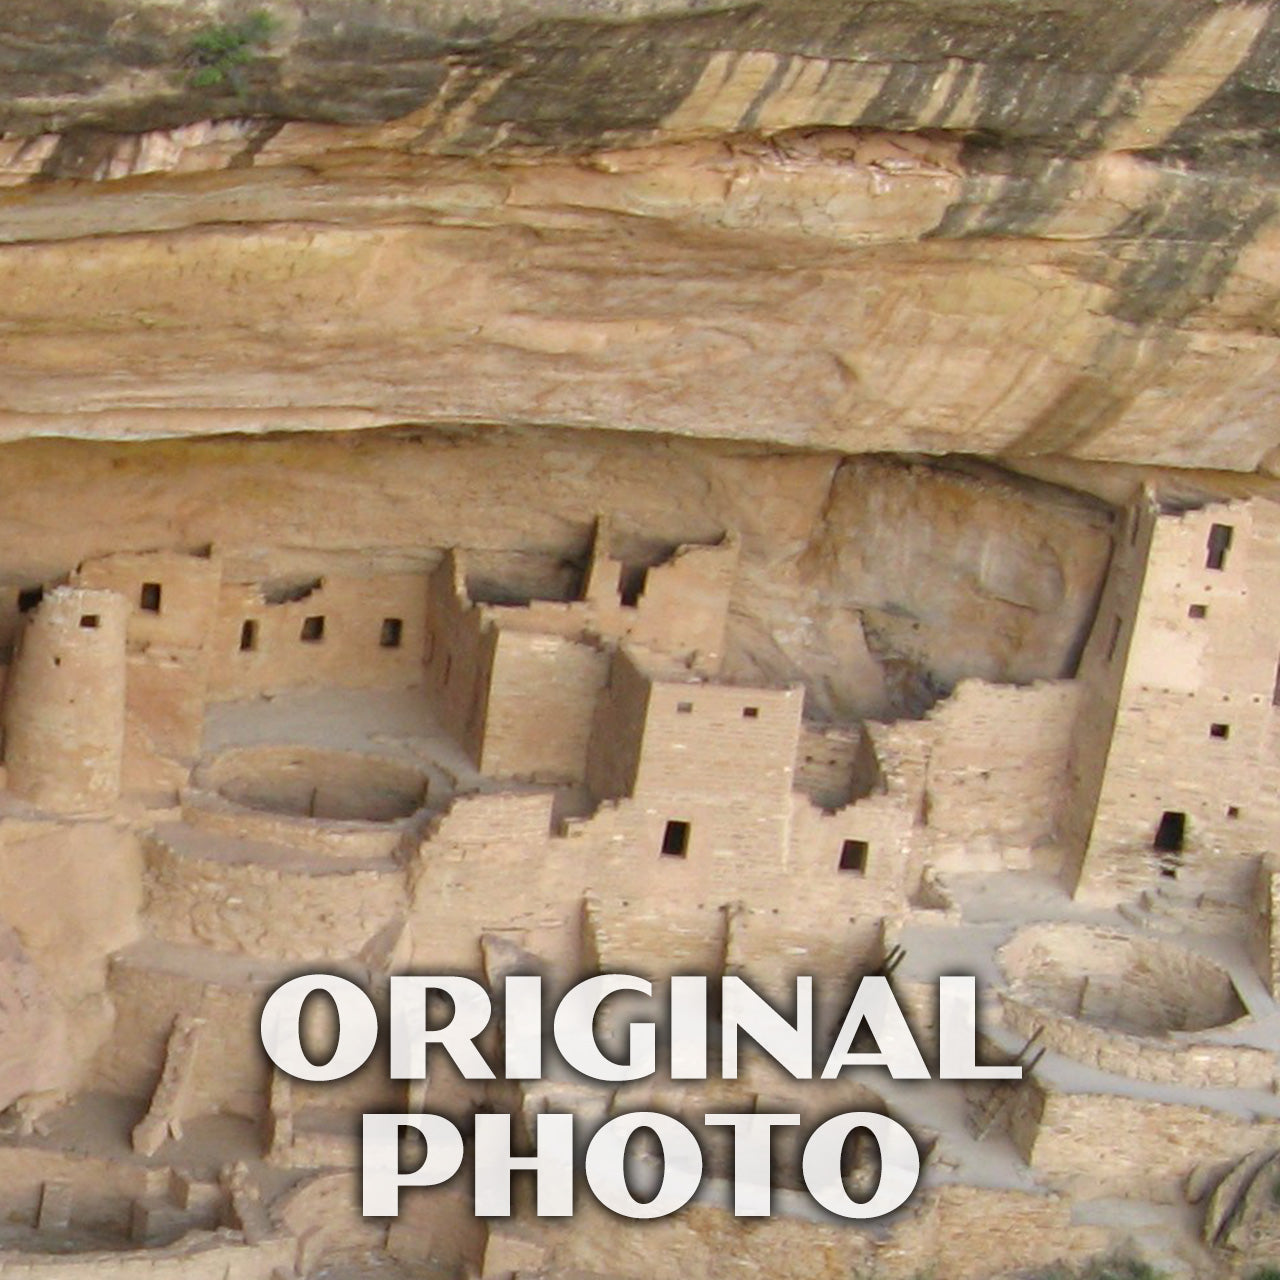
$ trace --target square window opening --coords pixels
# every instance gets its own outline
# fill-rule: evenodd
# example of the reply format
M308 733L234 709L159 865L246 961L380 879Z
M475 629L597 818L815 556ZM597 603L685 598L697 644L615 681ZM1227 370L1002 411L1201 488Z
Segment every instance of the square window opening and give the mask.
M386 618L382 621L380 637L380 647L394 649L401 647L403 628L403 621L399 618Z
M162 584L151 582L146 582L141 585L139 597L139 606L142 611L158 614L161 610Z
M865 874L869 846L867 841L849 839L842 842L839 861L839 871Z
M258 625L256 621L250 619L243 622L240 632L239 647L240 651L245 652L255 651L257 647Z
M1217 739L1228 739L1230 732L1230 725L1223 723L1213 723L1210 727L1210 736Z
M1211 570L1222 571L1225 567L1226 557L1232 543L1233 526L1221 524L1213 524L1210 531L1207 548L1206 567Z
M36 608L43 601L44 591L42 585L20 590L17 597L17 604L19 612L26 613Z
M318 643L323 640L325 632L325 618L322 614L305 618L300 633L300 640L307 643Z
M1207 606L1200 604L1192 604L1188 611L1188 616L1193 619L1204 619L1207 615Z
M693 709L693 703L687 701L677 702L676 709L677 714L687 715L692 713Z
M1226 817L1229 819L1238 819L1240 815L1240 810L1238 806L1234 805L1229 805L1226 809Z
M662 855L666 856L683 858L687 856L691 825L688 821L671 820L666 823L661 848Z
M743 708L742 714L744 718L755 719L759 717L759 708L754 706L748 706Z
M96 614L86 614L81 616L79 625L83 628L88 629L97 629L100 625L100 616Z

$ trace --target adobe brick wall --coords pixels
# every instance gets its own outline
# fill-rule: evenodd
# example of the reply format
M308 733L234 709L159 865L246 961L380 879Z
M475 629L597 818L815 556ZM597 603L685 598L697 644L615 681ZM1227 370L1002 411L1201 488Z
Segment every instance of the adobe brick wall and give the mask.
M695 671L711 674L719 670L723 656L729 603L738 567L739 544L731 535L715 546L688 545L678 548L669 559L646 570L643 590L634 608L621 604L620 583L625 565L602 552L594 559L585 594L595 608L597 633L609 639L631 643L685 659Z
M113 959L108 988L116 1009L115 1032L95 1061L88 1082L90 1088L103 1089L136 1099L148 1098L154 1090L174 1018L180 1013L198 1013L204 1020L201 1037L219 1046L218 1054L197 1055L190 1100L191 1114L228 1112L258 1119L264 1111L269 1068L258 1037L258 1016L271 978L266 974L256 982L247 981L240 966L223 976L149 961L133 950Z
M283 1268L292 1268L297 1243L290 1237L264 1240L249 1248L242 1241L211 1234L204 1238L180 1242L168 1247L119 1252L81 1252L60 1256L56 1264L28 1254L0 1253L0 1271L16 1280L112 1280L228 1280L269 1280Z
M715 1280L740 1273L745 1234L749 1236L752 1264L757 1273L783 1280L846 1280L851 1275L874 1275L885 1280L908 1280L932 1273L953 1280L985 1280L993 1274L1013 1274L1087 1256L1105 1247L1107 1236L1101 1228L1073 1224L1070 1203L1057 1197L1013 1191L944 1186L926 1190L916 1197L911 1210L894 1219L883 1233L851 1230L849 1226L778 1216L746 1223L710 1206L693 1206L679 1215L646 1223L643 1231L617 1232L604 1209L588 1204L576 1213L570 1230L543 1225L535 1235L545 1250L542 1266L550 1271L614 1276L624 1280L687 1280L691 1275Z

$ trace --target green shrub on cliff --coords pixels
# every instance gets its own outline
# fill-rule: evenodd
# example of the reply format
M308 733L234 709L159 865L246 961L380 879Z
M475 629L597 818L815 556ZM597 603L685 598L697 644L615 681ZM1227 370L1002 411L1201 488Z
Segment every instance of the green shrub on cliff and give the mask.
M258 10L239 22L213 25L204 28L192 38L188 52L188 65L192 67L190 82L193 87L208 88L229 84L239 93L243 87L240 69L253 60L261 46L265 45L275 28L275 19L266 10Z

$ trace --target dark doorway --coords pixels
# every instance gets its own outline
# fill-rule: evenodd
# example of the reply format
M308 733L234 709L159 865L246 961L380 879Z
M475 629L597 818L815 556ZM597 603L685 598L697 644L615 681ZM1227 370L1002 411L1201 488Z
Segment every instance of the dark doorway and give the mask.
M385 618L381 625L380 644L382 648L400 648L402 640L403 622L398 618Z
M37 586L20 590L17 597L18 608L21 613L29 612L40 604L44 595L43 586Z
M299 637L303 642L312 643L322 642L325 631L325 616L311 616L304 619Z
M1161 855L1161 874L1170 878L1176 878L1184 846L1186 822L1186 813L1175 811L1164 811L1157 827L1153 844L1154 851Z
M147 612L160 613L162 590L160 583L146 582L141 585L139 603L140 609Z
M1157 852L1168 853L1181 853L1184 846L1186 816L1184 812L1165 811L1162 815L1156 831L1153 847Z
M254 651L257 646L257 622L253 620L246 620L242 623L239 646L240 650L245 652Z
M690 832L690 823L684 821L672 820L667 822L664 833L661 852L665 856L686 858Z

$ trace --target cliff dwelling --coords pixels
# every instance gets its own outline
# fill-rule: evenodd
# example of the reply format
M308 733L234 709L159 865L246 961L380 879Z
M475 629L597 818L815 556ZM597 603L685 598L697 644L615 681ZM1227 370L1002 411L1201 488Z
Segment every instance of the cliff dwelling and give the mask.
M738 1280L1275 1280L1280 1259L1280 563L1275 128L1280 31L1272 4L948 6L679 0L200 4L61 1L0 14L0 1264L4 1280ZM291 1075L264 1049L264 1007L284 982L308 973L352 982L382 1015L399 975L450 975L496 993L533 976L558 996L597 975L635 975L659 1004L688 978L743 982L795 1030L803 979L822 1060L860 983L886 989L931 1068L945 1055L944 977L976 979L973 1073L791 1072L756 1045L719 1039L732 1011L710 995L705 1079L668 1067L607 1082L568 1068L481 1080L442 1056L421 1072L398 1071L387 1035L340 1080ZM540 1213L541 1172L516 1173L508 1213L478 1214L468 1180L403 1188L394 1216L361 1211L362 1117L428 1112L475 1139L478 1117L510 1116L514 1158L530 1162L545 1118L785 1116L762 1167L768 1215L735 1216L736 1130L706 1137L699 1192L678 1212L634 1222L575 1190L572 1215ZM909 1134L919 1182L892 1213L855 1222L814 1203L806 1145L833 1115L857 1112ZM840 1194L864 1205L893 1169L871 1124L833 1153ZM297 1012L297 1041L311 1064L339 1055L342 1007L313 997ZM649 1005L602 1003L591 1029L617 1066ZM662 1186L663 1142L651 1124L623 1153L638 1186ZM484 1061L503 1061L528 1025L509 1009L473 1037ZM397 1177L425 1157L397 1130ZM866 1027L846 1047L868 1062L883 1048Z

